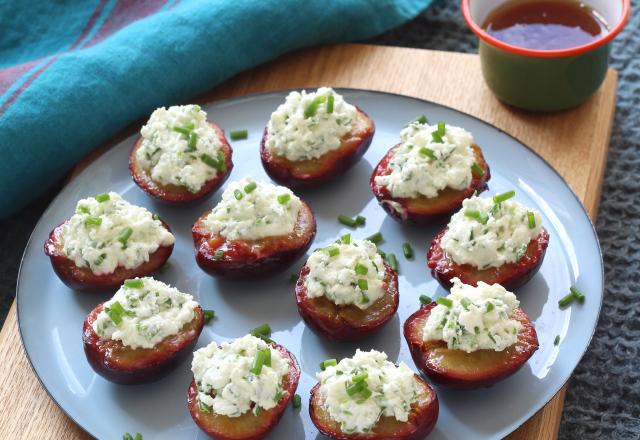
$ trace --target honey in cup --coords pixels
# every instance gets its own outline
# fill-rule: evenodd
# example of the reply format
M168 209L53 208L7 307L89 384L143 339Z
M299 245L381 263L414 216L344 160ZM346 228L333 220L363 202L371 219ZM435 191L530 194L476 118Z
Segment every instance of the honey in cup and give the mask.
M482 26L487 33L497 39L514 46L537 50L558 50L576 47L591 43L601 37L608 32L609 28L603 17L595 10L582 2L574 0L511 0L500 6L489 15Z

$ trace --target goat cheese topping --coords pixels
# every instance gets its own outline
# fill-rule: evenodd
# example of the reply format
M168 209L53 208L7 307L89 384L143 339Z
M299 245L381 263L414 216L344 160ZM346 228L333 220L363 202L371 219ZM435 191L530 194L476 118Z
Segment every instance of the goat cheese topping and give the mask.
M161 246L168 246L174 243L174 237L163 225L160 220L144 208L130 204L114 192L110 192L78 201L75 214L62 227L61 235L64 255L73 260L77 267L88 268L95 274L99 275L113 273L118 266L133 269L148 261L150 256Z
M152 180L164 185L173 185L186 187L190 192L197 193L207 181L215 177L218 173L226 171L226 158L221 149L222 145L217 132L207 121L207 115L197 104L156 109L141 130L142 142L136 153L136 158L141 167L148 172Z
M469 264L481 270L493 267L499 267L506 263L515 263L525 254L529 242L540 233L542 226L541 215L536 211L528 208L513 200L496 203L490 198L473 197L463 201L462 209L453 215L448 225L448 229L441 239L441 247L456 264Z
M414 198L421 197L432 198L437 196L439 192L448 187L457 190L465 189L471 184L472 176L471 168L475 161L475 156L472 148L473 140L471 133L459 127L445 125L443 131L444 135L438 136L439 126L413 122L401 131L401 143L393 152L388 164L389 174L376 176L375 180L378 185L386 187L392 197L403 198Z
M290 189L265 182L257 182L246 176L243 180L230 183L222 195L222 199L213 209L204 222L205 226L214 233L230 239L255 240L272 236L278 236L290 234L294 229L302 202Z
M386 286L384 279L386 274L383 261L377 250L376 245L367 240L349 240L349 243L339 242L313 252L306 264L309 269L305 282L308 297L312 298L324 296L337 305L348 305L352 304L361 309L366 309L385 294Z
M518 334L522 327L521 322L510 318L514 310L520 305L514 294L498 284L489 285L483 282L479 282L477 287L464 284L457 278L452 278L453 283L447 305L439 304L432 309L423 329L423 341L440 340L445 341L449 349L463 350L468 353L483 349L501 351L517 343Z
M272 114L267 126L267 137L266 148L275 155L284 157L291 161L300 161L318 158L329 152L339 148L344 137L358 130L362 123L359 119L357 109L345 101L342 96L330 88L322 87L315 92L293 91L287 96L285 102L278 107Z
M127 280L111 299L103 304L103 308L93 323L93 328L96 334L103 340L120 340L124 345L134 349L141 348L152 348L167 337L178 334L184 325L192 321L196 315L194 310L198 305L191 295L181 292L176 288L149 277Z
M192 363L192 369L198 390L198 403L199 409L230 417L238 417L251 409L256 415L261 409L268 410L274 407L287 392L283 387L283 379L290 371L289 361L276 350L260 339L249 334L230 343L226 342L219 346L214 342L196 351Z
M374 350L366 352L357 349L354 358L345 358L334 366L329 366L323 371L315 375L320 383L319 391L324 407L334 421L339 422L344 433L365 433L370 431L381 416L393 417L400 422L407 422L411 406L419 397L419 389L412 371L403 363L396 367L393 363L389 362L385 353Z

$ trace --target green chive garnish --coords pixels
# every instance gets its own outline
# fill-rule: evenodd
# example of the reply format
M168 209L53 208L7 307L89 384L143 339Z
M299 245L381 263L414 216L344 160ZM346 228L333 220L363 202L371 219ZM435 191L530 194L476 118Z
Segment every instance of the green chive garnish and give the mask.
M89 216L85 218L85 225L88 226L97 226L101 225L102 221L102 219L101 217L93 216Z
M85 206L80 206L76 208L76 213L80 214L89 214L90 212L89 208Z
M439 121L437 125L438 129L438 133L441 137L446 135L446 125L444 121Z
M261 374L262 368L265 364L267 360L267 356L269 356L269 364L270 362L270 349L268 348L264 350L258 350L255 357L253 366L250 370L253 374L257 376Z
M346 388L346 391L349 396L352 396L356 394L360 394L364 392L366 393L365 390L368 390L368 385L365 379L354 383Z
M219 166L219 171L224 172L227 170L226 160L226 156L225 155L222 151L218 151L217 155L217 159Z
M204 322L205 324L209 324L214 318L215 317L215 313L214 310L206 309L204 311L203 309L204 318Z
M479 211L475 210L465 210L464 212L464 216L468 218L473 219L479 222L483 225L487 223L489 219L488 215L484 214Z
M350 244L351 238L350 232L346 234L342 235L340 239L343 244Z
M369 373L365 372L360 373L360 374L352 376L351 380L355 383L360 382L368 378L368 374Z
M337 360L335 359L329 359L324 361L323 360L320 364L320 367L322 371L327 370L325 369L331 366L336 366L337 364Z
M499 204L515 196L515 192L516 191L512 190L495 196L493 198L494 203Z
M404 242L402 246L403 250L403 253L406 259L411 259L414 257L414 253L412 248L410 244L408 242Z
M366 218L362 216L358 215L355 219L356 223L358 226L362 226L366 224Z
M244 196L243 192L241 190L237 189L235 190L234 191L234 196L236 199L237 200L241 200Z
M379 249L378 250L378 254L384 259L386 258L386 254L383 250Z
M562 298L558 301L558 306L561 308L565 308L571 304L574 301L575 297L573 293L569 293L569 294Z
M117 240L122 244L124 249L126 247L127 243L133 232L133 229L130 227L126 227L120 234Z
M357 263L355 267L355 270L356 274L361 275L366 275L368 272L368 268L364 265L360 263Z
M431 132L433 141L437 143L444 143L444 141L438 131Z
M123 440L143 440L143 437L141 433L138 432L134 435L136 436L133 436L129 433L125 433L123 436Z
M327 114L331 114L333 113L334 103L334 95L329 95L327 101L326 112Z
M252 181L246 185L245 184L244 190L247 194L251 193L253 191L257 188L257 183Z
M573 285L570 289L571 293L574 297L580 304L584 304L586 298L584 294L574 286Z
M188 137L191 132L192 128L191 129L184 127L174 127L173 129L174 131L184 135Z
M399 267L395 254L391 253L387 254L387 260L392 269L396 272L398 272L399 268Z
M437 297L436 299L436 303L440 305L442 305L446 307L451 308L453 304L453 302L451 299L444 297Z
M243 140L248 138L248 131L246 130L234 130L236 131L231 131L229 134L230 138L235 141L238 140Z
M289 202L290 200L290 194L286 193L284 194L278 195L277 199L280 204L285 204Z
M211 167L214 168L219 171L224 172L226 169L226 164L224 156L224 153L222 153L222 160L218 160L213 158L204 152L201 156L200 154L200 159L206 164Z
M128 288L140 288L144 287L144 281L141 279L128 279L124 281L124 286Z
M324 249L324 251L331 257L338 255L340 252L339 248L338 248L334 246L330 246Z
M432 300L429 296L425 295L420 295L419 299L421 303L421 304L426 305L431 303L432 301Z
M294 409L299 409L301 406L301 396L298 394L294 394L293 398L292 399L292 405Z
M419 153L423 156L424 156L428 157L433 160L437 160L437 158L435 155L433 150L426 147L422 147L421 149L420 147Z
M265 323L251 330L250 333L252 336L257 337L264 340L265 342L269 343L274 342L270 339L271 333L271 329L269 325L270 324Z
M383 236L381 232L376 232L376 233L366 238L366 240L370 241L373 243L377 243L383 240Z
M485 172L483 169L478 163L474 162L474 163L471 168L473 174L477 176L478 177L483 177Z
M101 193L103 194L96 195L95 198L99 203L105 202L111 199L108 193Z
M192 132L189 133L187 147L188 145L188 151L195 151L196 149L198 137L197 133L196 133L192 131Z
M152 219L155 220L160 220L160 216L159 218L158 214L154 213L152 215Z
M326 96L316 96L304 111L304 116L305 118L309 118L315 116L320 105L326 101Z
M428 123L428 121L427 117L423 114L424 115L421 115L415 119L409 122L407 125L409 125L413 123L418 123L423 125Z
M224 256L224 251L222 250L216 250L213 257L215 260L219 260L223 258Z
M486 312L488 313L492 311L493 309L494 311L494 304L490 302L486 304Z
M290 282L295 283L298 281L299 277L300 276L296 273L292 273L290 276Z
M559 345L560 341L560 337L561 336L557 335L554 340L554 346L555 346Z
M461 304L465 310L468 310L469 306L473 303L472 302L469 298L463 297L460 301Z
M366 291L368 290L368 284L367 280L363 279L358 279L357 284L358 282L358 286L361 290Z
M337 219L341 223L347 226L352 227L356 227L357 225L357 221L347 216L343 215L339 215Z
M107 313L110 318L116 326L119 326L122 321L122 316L126 313L123 307L118 301L114 301L109 307Z

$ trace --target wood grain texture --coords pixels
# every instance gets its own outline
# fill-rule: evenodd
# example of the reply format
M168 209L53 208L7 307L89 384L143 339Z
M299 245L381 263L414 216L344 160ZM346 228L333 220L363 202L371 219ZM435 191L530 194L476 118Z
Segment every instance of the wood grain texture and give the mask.
M293 53L260 67L237 76L194 101L204 102L275 89L310 87L326 85L376 90L412 96L437 102L479 117L514 136L537 151L561 173L582 201L593 219L596 215L604 171L615 106L617 73L610 69L601 89L586 103L575 109L553 114L535 114L514 109L500 103L485 86L481 74L478 56L473 55L415 49L349 44L310 49ZM20 342L14 304L0 333L0 352L4 367L0 369L0 399L3 403L0 414L0 438L25 439L63 439L88 438L50 399L31 370ZM508 438L512 440L557 438L565 391L564 387L545 407ZM75 170L74 175L114 144L115 140L88 156ZM139 129L140 122L131 126L113 139L121 139Z

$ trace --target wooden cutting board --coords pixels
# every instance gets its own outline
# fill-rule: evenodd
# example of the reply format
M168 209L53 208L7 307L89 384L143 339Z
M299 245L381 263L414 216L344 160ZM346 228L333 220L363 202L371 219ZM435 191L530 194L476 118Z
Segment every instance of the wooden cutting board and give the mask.
M275 89L311 87L322 85L368 89L408 95L447 105L478 117L513 135L537 151L564 176L594 219L597 211L615 108L617 72L610 70L600 91L586 103L573 110L552 114L534 114L513 109L500 103L486 87L481 76L479 59L476 55L403 48L349 44L310 49L290 54L270 63L237 76L195 101L203 102ZM0 438L49 439L89 438L51 400L35 376L25 355L18 335L15 301L0 334L0 358L3 364L0 370L0 402ZM565 389L563 388L549 403L509 438L514 439L556 439L562 411ZM74 175L114 143L140 128L139 122L118 135L113 141L89 157L75 169Z

